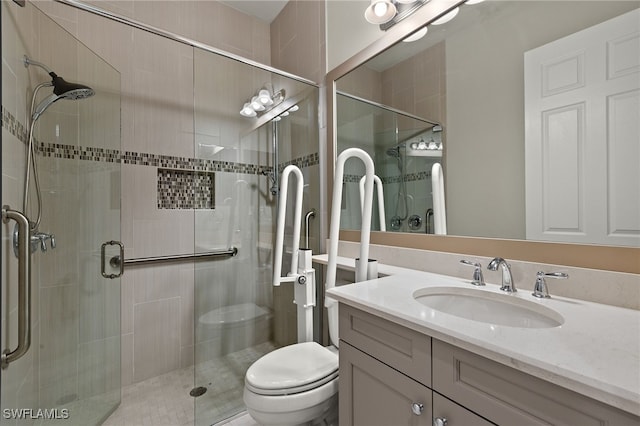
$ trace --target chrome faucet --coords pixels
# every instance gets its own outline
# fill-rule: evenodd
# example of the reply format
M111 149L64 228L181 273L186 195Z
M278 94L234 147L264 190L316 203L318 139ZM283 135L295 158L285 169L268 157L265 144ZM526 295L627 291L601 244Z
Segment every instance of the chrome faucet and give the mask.
M497 257L492 259L488 265L487 268L492 271L496 271L500 265L502 268L502 285L500 290L511 293L516 292L517 290L511 273L510 266L504 258Z

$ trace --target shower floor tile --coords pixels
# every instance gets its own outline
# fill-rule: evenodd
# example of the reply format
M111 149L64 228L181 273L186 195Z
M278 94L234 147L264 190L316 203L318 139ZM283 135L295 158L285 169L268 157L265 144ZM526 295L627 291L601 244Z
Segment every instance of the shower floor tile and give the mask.
M194 386L194 365L127 386L122 389L122 402L116 411L105 421L104 426L142 426L146 425L163 426L191 426L196 424L195 407L195 399L188 394ZM217 419L231 418L227 421L219 423L229 426L255 426L252 418L246 414L238 417L230 417L244 410L242 395L245 371L254 361L276 348L272 343L265 343L241 350L228 355L201 363L197 366L198 375L197 386L207 386L207 392L197 398L197 425L209 425Z

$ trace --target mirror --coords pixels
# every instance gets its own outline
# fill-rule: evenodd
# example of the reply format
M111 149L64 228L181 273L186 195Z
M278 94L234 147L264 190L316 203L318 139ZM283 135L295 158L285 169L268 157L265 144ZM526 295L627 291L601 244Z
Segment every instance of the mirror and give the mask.
M431 168L434 162L443 163L448 235L639 247L640 243L640 181L638 121L640 72L637 1L487 1L472 5L460 5L458 16L444 25L429 25L427 35L418 41L398 43L336 80L336 153L355 145L371 153L384 187L386 230L427 234L431 207ZM612 80L630 82L631 86L614 86L604 95L602 131L595 128L592 104L573 94L591 89L591 74L594 69ZM359 170L346 170L344 210L356 212ZM631 31L610 35L602 22L631 15ZM410 146L421 141L441 149L439 156L412 156ZM358 218L344 215L343 229L359 229ZM411 229L409 217L419 216L422 224ZM592 59L591 48L597 44L601 49ZM402 219L400 226L392 226L393 217ZM594 225L594 215L603 222ZM547 102L553 98L561 98L555 103Z

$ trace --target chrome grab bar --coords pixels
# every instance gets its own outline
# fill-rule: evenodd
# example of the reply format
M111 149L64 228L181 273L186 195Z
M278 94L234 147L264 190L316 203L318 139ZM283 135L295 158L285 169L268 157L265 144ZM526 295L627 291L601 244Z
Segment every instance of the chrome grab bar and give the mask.
M30 313L31 303L31 268L30 245L30 226L29 221L25 215L17 211L11 210L9 205L2 206L2 220L5 224L12 220L16 221L18 225L18 333L18 343L16 348L12 351L8 349L4 350L0 358L0 367L5 370L10 363L15 361L24 355L29 349L31 342L31 317Z
M112 267L121 268L121 270L126 266L130 266L142 264L153 263L172 262L186 260L205 260L211 258L224 256L229 257L233 257L237 255L238 251L237 247L230 247L229 249L225 250L209 252L189 254L152 257L126 259L121 263L122 255L112 257L109 263Z
M428 208L426 212L426 228L425 230L426 234L430 234L432 233L431 228L431 221L433 217L434 213L433 209L432 208Z
M310 248L309 242L310 236L310 220L311 218L315 218L316 210L312 209L306 213L305 218L305 248Z

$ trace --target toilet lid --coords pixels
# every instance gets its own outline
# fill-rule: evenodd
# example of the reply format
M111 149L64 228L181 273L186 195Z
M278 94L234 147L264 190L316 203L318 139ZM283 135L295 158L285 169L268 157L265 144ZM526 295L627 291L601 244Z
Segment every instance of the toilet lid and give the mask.
M338 354L314 342L304 342L280 348L265 355L250 366L245 377L246 385L255 392L263 394L287 394L304 391L319 386L336 377L338 373Z

